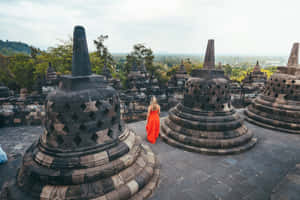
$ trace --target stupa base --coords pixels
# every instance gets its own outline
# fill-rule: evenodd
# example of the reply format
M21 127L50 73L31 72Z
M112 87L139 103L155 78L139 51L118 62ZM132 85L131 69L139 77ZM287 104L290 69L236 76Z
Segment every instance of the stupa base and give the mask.
M250 123L257 125L261 127L269 129L286 133L293 134L300 134L300 130L296 130L284 128L276 126L277 125L283 123L285 123L285 126L293 126L287 123L274 120L263 117L251 112L252 111L246 110L245 111L245 120L249 122ZM272 124L268 124L265 122L268 122Z
M167 119L162 122L162 126L160 134L162 140L168 144L188 151L206 154L211 155L221 155L236 154L241 153L250 149L255 146L258 140L254 138L252 133L245 128L243 128L247 131L246 134L236 138L222 139L216 139L198 138L185 135L179 133L169 128L165 123L169 121ZM220 148L216 147L220 145ZM207 130L205 133L208 134Z
M238 154L246 151L249 150L256 145L257 141L258 141L257 138L253 138L246 144L242 146L226 149L214 149L204 148L193 146L187 145L179 142L167 136L163 133L161 131L160 135L163 141L172 146L180 148L184 150L192 152L201 153L209 155L223 155Z
M141 144L140 151L137 160L129 167L123 170L111 177L97 181L76 185L44 185L39 195L32 196L26 192L22 191L18 186L15 179L5 185L2 191L0 199L3 200L35 200L40 199L44 200L59 199L63 200L72 199L106 200L135 199L146 199L152 194L158 183L159 177L159 164L152 151L147 145ZM104 194L97 196L95 194L102 190ZM142 140L138 137L136 137L139 143Z

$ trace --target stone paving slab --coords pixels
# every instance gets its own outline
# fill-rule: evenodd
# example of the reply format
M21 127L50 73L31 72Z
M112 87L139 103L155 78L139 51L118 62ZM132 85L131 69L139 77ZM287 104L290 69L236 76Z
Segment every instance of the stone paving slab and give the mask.
M299 200L300 196L299 192L300 188L300 164L297 164L295 168L289 171L289 172L278 185L274 188L273 193L271 196L271 200L286 200L284 199L293 200Z
M222 156L209 156L185 151L170 146L158 139L157 143L150 146L157 155L161 165L161 175L159 185L150 200L158 200L162 199L166 200L181 199L222 200L269 200L273 189L282 179L300 160L300 148L299 144L300 140L300 136L283 133L261 128L245 122L245 125L252 130L259 139L257 146L247 152L238 155ZM130 127L143 137L144 142L147 142L145 128L146 122L130 123ZM299 188L298 197L300 194L300 188Z
M152 149L157 155L161 165L160 178L159 184L150 200L187 200L191 199L196 200L269 200L273 190L278 184L282 182L289 171L295 169L296 164L300 162L300 137L296 135L282 133L266 129L247 123L245 123L248 128L252 129L255 134L259 139L258 144L251 150L241 154L228 156L211 156L188 152L172 147L158 139L157 143L153 145L146 141L145 121L128 124L135 132L143 138L143 142L148 143ZM5 128L0 129L0 143L5 151L9 154L11 162L0 166L0 188L5 180L14 176L21 160L21 155L29 146L33 140L37 139L42 132L42 128L38 126L27 126L29 127Z

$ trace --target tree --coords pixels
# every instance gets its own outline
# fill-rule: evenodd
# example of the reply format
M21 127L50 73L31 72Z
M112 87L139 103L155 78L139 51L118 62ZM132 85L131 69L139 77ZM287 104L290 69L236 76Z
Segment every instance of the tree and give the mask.
M232 67L228 64L227 63L224 67L224 69L225 75L230 76L232 72Z
M57 47L52 47L48 48L48 52L49 60L52 64L52 65L58 73L63 74L69 74L71 73L72 61L73 46L73 42L72 38L68 38L70 39L66 41L61 40L61 43L56 46Z
M116 71L112 69L115 67L114 66L115 63L111 54L108 50L108 48L104 45L104 41L108 39L108 35L99 35L101 36L97 37L97 40L94 40L94 44L95 44L97 50L95 55L99 58L97 61L97 66L93 66L95 67L97 72L101 72L102 68L105 66L109 67L111 71Z
M153 51L149 48L145 47L144 45L139 43L133 46L133 51L129 54L126 57L125 71L128 73L134 64L140 67L143 65L144 65L146 69L149 74L150 78L152 78L158 68L158 67L153 65L154 58Z
M13 89L26 88L31 92L34 81L34 60L28 56L26 55L21 54L17 54L9 58L8 70L9 70L11 77L15 81L17 88L13 88Z

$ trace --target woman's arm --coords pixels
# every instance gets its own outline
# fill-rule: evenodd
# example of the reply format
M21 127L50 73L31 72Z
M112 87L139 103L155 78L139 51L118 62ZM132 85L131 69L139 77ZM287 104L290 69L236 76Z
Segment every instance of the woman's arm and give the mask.
M160 105L158 108L158 114L160 117Z
M148 118L150 114L151 108L151 106L148 106L147 119L146 119L148 123Z

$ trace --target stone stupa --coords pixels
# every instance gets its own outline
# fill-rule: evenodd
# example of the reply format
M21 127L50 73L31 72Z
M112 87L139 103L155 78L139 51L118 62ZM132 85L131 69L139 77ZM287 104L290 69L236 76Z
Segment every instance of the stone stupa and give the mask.
M289 133L300 134L300 67L298 61L299 43L295 43L293 47L286 67L278 67L277 72L274 73L267 82L263 93L255 99L245 112L248 121L261 126Z
M2 191L0 200L31 200L35 199L50 200L58 199L65 200L69 199L76 200L99 200L144 199L150 195L156 186L159 175L156 158L149 147L141 144L141 139L128 129L120 119L120 106L118 93L112 87L108 86L103 76L92 75L84 28L76 25L74 33L72 68L72 75L62 76L59 88L48 95L46 101L46 111L45 130L41 137L25 153L22 164L17 175Z
M4 86L5 85L0 82L0 98L7 98L11 95L10 94L8 87Z
M190 77L186 83L183 101L169 111L169 117L162 122L161 135L162 139L169 144L190 151L209 154L216 154L218 155L239 153L248 150L256 144L257 139L253 137L253 133L248 130L246 126L243 125L243 121L235 110L231 105L230 100L230 95L229 80L225 76L223 70L215 69L214 40L209 40L208 42L203 69L196 69L191 72Z

